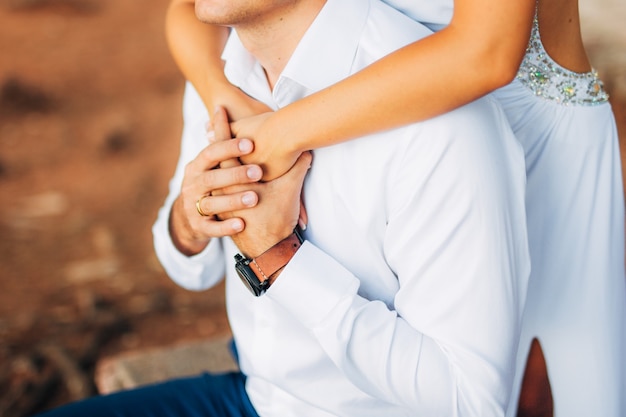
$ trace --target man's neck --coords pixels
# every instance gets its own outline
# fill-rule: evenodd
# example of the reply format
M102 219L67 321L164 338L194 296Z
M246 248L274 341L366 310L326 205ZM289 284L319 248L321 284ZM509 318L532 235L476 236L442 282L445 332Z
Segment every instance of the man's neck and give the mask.
M295 2L292 6L288 6L257 23L248 25L243 25L236 27L237 33L246 49L257 59L264 69L271 89L273 90L274 86L301 39L324 5L327 0L304 0Z

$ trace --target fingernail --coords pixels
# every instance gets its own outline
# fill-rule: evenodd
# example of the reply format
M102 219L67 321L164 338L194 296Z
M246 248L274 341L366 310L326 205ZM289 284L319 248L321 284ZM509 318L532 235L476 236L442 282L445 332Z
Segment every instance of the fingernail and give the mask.
M232 224L232 229L237 232L239 232L243 230L243 225L242 221L238 220L239 221L233 221Z
M207 139L209 143L213 143L215 139L215 135L214 131L211 130L206 133L206 139Z
M303 231L305 231L307 227L307 225L304 221L304 220L300 218L298 221L300 229Z
M251 193L246 193L242 196L242 200L243 204L247 206L251 206L255 204L255 196L254 194L250 192Z
M254 180L260 179L262 175L262 171L261 171L260 167L256 166L252 165L254 166L249 166L246 173L248 178Z
M250 140L246 139L243 139L239 141L238 147L241 152L248 153L252 151L253 147L252 143Z

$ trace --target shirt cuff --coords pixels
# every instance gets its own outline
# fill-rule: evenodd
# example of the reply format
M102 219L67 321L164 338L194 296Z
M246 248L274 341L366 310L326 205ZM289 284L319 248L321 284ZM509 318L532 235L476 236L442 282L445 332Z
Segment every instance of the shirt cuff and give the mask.
M208 245L198 254L191 256L184 255L175 246L169 232L169 211L167 216L161 213L153 227L154 246L156 254L161 264L171 279L180 286L186 289L198 291L209 288L221 280L224 275L225 269L222 245L219 238L211 239Z
M336 306L344 300L353 298L359 288L359 282L353 274L331 257L308 241L306 240L278 277L266 294L290 312L294 318L309 329L313 329L329 315Z

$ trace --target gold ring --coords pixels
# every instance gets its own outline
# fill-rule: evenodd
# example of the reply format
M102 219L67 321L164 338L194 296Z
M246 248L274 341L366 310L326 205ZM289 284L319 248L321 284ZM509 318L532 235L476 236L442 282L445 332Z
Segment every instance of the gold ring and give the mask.
M201 216L206 217L211 216L203 211L201 208L201 203L204 198L208 197L208 195L204 195L196 201L196 205L197 211L200 215Z

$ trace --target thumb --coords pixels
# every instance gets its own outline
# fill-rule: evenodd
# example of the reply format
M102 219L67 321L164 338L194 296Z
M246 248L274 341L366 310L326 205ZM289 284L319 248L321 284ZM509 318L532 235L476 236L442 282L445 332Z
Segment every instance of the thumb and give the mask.
M305 196L301 195L300 202L300 212L298 221L298 225L302 231L306 230L308 222L308 216L304 202L304 197Z
M300 194L300 211L298 221L298 225L302 230L306 230L308 222L308 216L304 202L304 197L302 191L303 182L306 175L311 166L312 156L310 152L303 152L298 158L295 164L286 175L293 175L293 180L299 182Z
M298 158L292 168L276 180L282 180L291 182L292 189L297 189L301 191L304 179L307 173L311 166L312 158L311 152L303 152Z
M299 156L295 164L285 176L290 176L293 182L299 182L300 200L300 211L298 221L298 225L302 230L306 230L308 222L308 216L306 211L302 189L303 182L306 175L311 166L312 156L310 152L305 152Z
M307 173L311 166L312 160L312 153L307 151L300 154L294 165L287 173L293 173L296 177L301 179L302 182Z

